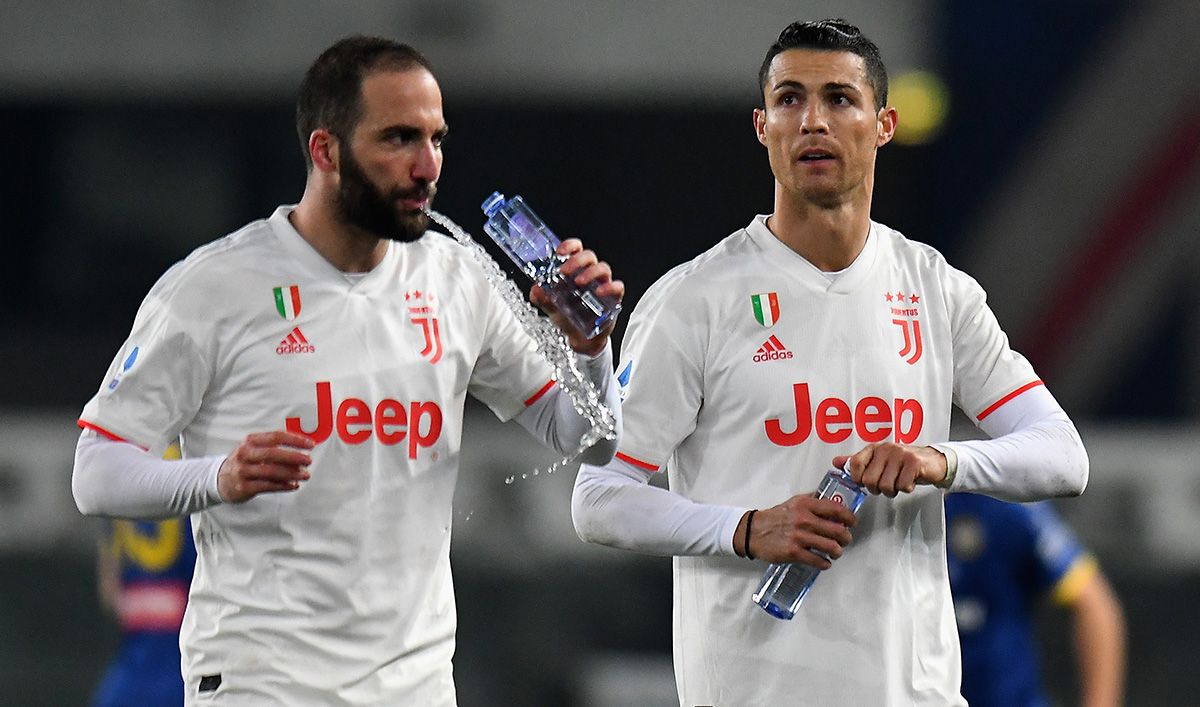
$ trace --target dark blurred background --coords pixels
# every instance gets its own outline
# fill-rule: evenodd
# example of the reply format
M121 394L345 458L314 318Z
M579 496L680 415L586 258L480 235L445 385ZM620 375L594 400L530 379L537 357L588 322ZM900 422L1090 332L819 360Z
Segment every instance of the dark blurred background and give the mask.
M902 132L879 156L873 218L933 245L982 283L1003 326L1082 428L1092 459L1092 485L1082 498L1057 504L1104 565L1125 605L1131 632L1129 705L1172 705L1193 701L1200 682L1188 659L1200 650L1199 463L1195 460L1200 418L1200 75L1191 45L1200 33L1200 2L1139 0L822 2L459 0L404 2L83 2L6 0L0 32L0 127L7 166L0 177L0 571L0 704L84 704L116 642L116 629L100 612L95 591L95 525L76 512L68 489L76 416L126 335L141 298L163 270L194 248L300 197L305 174L293 123L294 90L312 58L339 37L354 32L383 34L424 50L438 71L451 130L436 209L478 233L481 199L494 190L522 194L559 234L583 237L628 285L627 312L656 277L772 208L772 176L751 126L759 62L780 29L792 20L844 15L877 41L889 66ZM456 669L462 705L670 705L670 561L584 546L570 529L570 471L507 485L502 480L549 459L530 456L521 435L471 408L456 516L454 558L460 622ZM1062 704L1073 704L1070 654L1062 617L1046 613L1047 674Z

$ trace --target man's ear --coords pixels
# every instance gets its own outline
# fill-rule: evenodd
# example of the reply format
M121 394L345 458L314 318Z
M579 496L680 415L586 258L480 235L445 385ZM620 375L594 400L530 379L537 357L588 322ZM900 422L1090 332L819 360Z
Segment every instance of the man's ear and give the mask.
M766 137L765 133L766 127L766 120L765 109L757 108L753 112L753 120L756 136L759 142L764 145L766 144Z
M877 147L881 147L891 141L894 136L898 122L898 113L894 107L885 107L879 111L877 122L878 126Z
M336 137L326 129L320 128L311 132L308 143L308 150L315 169L326 172L336 172L338 168L340 143Z

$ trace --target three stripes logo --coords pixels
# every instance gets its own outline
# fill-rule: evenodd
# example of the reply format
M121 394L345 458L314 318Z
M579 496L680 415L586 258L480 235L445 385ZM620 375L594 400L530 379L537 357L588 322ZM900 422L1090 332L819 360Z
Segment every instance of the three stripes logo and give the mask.
M777 292L769 292L767 293L754 294L750 297L752 305L754 316L757 322L764 327L772 327L780 319L780 310Z
M753 361L757 363L779 360L784 360L793 358L793 354L775 335L771 335L764 343L753 357Z
M304 336L299 327L295 327L288 335L283 338L274 351L279 355L315 353L315 347Z

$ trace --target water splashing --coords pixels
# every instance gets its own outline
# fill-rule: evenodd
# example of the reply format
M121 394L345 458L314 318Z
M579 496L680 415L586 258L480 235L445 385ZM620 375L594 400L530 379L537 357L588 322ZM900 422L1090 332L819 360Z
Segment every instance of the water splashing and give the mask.
M590 423L590 428L583 437L578 448L547 468L547 475L568 464L600 439L611 440L616 436L614 414L604 403L602 395L591 381L582 375L577 365L574 351L568 345L564 334L532 305L486 250L463 229L447 217L435 211L425 210L428 216L448 231L453 238L466 248L471 255L481 266L487 280L497 291L525 330L536 343L538 352L554 367L556 385L570 396L574 409ZM511 485L517 477L509 476L504 482ZM540 475L540 469L533 469L532 476ZM520 479L527 479L530 473L521 473Z

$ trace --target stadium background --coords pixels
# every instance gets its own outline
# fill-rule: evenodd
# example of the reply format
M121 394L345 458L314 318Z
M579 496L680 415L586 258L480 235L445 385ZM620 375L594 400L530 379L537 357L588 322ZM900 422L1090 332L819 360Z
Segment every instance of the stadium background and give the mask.
M76 417L126 333L141 297L164 269L191 249L299 197L304 174L292 123L292 97L303 70L321 49L350 31L392 35L425 51L438 70L451 129L437 209L478 231L478 202L494 189L523 194L560 234L579 235L601 252L628 285L630 307L656 277L771 207L771 173L750 124L758 63L779 29L792 19L846 16L880 44L901 100L901 126L927 121L929 129L881 151L873 216L939 249L982 282L1002 323L1081 426L1094 468L1086 495L1057 504L1105 565L1126 608L1131 631L1129 705L1192 703L1200 685L1191 660L1200 653L1200 484L1195 451L1200 430L1200 77L1191 45L1200 32L1200 4L1185 0L809 2L458 0L407 2L106 2L7 0L0 44L0 126L6 157L0 180L0 672L4 705L82 705L116 643L115 628L98 610L93 553L98 525L77 515L68 490ZM472 408L456 509L454 555L460 622L456 667L462 705L671 705L669 561L585 546L574 537L569 518L570 472L506 485L504 479L549 459L530 456L520 430L503 429ZM1060 699L1071 695L1071 660L1063 618L1046 613L1047 676Z

